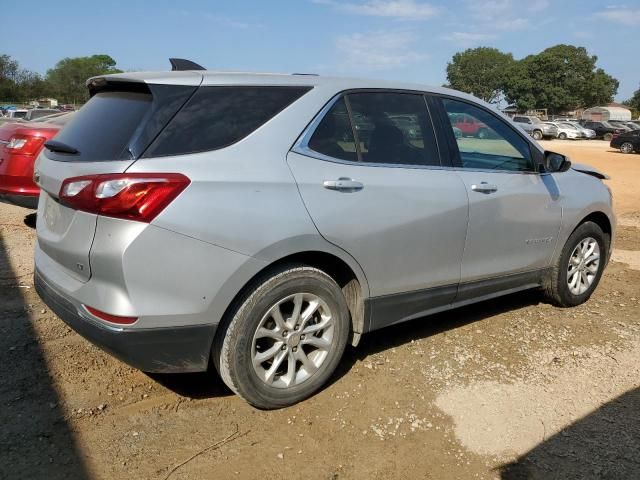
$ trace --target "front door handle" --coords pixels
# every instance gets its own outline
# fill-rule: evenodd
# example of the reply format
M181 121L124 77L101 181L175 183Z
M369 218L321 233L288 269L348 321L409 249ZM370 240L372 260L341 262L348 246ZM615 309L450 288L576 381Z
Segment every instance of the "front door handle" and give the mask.
M358 191L363 189L364 187L363 183L359 182L347 177L341 177L337 180L325 180L323 183L323 187L327 189L345 192L353 192Z
M496 192L498 189L497 185L489 184L486 182L482 182L479 184L474 184L471 186L471 190L476 192L483 193L487 194Z

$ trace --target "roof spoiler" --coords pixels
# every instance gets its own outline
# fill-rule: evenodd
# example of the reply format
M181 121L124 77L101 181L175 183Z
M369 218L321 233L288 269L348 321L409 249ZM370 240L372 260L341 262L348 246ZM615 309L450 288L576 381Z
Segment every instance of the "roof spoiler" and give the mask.
M178 71L201 70L205 70L207 69L198 64L192 61L186 59L174 58L169 58L172 67L171 71Z

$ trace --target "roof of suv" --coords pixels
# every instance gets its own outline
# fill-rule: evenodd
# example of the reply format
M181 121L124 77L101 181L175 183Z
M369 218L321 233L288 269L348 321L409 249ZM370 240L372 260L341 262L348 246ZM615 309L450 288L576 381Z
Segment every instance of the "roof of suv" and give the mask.
M481 101L467 94L442 87L429 86L413 83L372 79L349 78L300 74L259 73L208 71L163 71L159 72L138 72L114 74L90 78L87 83L103 78L110 81L140 82L158 84L183 85L256 85L283 86L292 85L325 86L333 88L337 91L356 88L376 88L413 90L454 95L458 97L467 98L477 102Z

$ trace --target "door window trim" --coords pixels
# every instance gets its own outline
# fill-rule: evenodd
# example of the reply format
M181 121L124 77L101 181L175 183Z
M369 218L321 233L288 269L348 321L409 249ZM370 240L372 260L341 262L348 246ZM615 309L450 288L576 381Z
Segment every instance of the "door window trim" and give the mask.
M355 88L341 91L332 97L316 115L303 131L290 150L292 152L323 161L351 165L388 168L421 169L435 169L439 170L450 168L443 160L440 149L438 132L426 98L427 92L414 90L379 88ZM367 162L361 161L361 154L359 140L352 114L351 106L348 95L359 93L385 93L408 94L422 97L424 105L435 140L435 144L431 149L435 155L440 165L431 165L409 164ZM310 148L308 144L315 131L326 115L341 98L345 99L355 143L358 161L340 159L323 154Z

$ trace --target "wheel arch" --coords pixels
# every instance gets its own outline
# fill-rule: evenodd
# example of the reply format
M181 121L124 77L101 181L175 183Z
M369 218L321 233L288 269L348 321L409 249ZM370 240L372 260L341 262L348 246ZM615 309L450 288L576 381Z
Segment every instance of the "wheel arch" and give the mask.
M341 255L337 252L318 249L293 252L268 261L247 280L228 304L221 317L220 324L221 326L228 321L233 312L252 290L259 284L273 271L285 265L304 265L316 268L324 272L336 281L345 296L350 313L351 323L349 343L353 346L357 346L364 331L368 316L365 299L369 296L368 282L358 264L347 254ZM223 328L217 328L216 337L225 333Z

